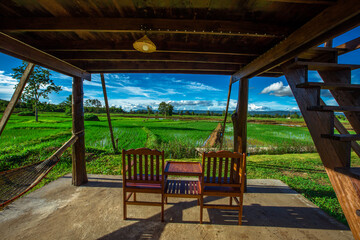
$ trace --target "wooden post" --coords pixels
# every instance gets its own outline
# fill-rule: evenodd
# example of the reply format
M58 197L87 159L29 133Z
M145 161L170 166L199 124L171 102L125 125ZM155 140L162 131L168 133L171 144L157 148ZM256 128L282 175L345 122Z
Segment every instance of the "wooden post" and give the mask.
M223 126L221 134L220 151L222 148L224 138L224 134L226 125L226 123L228 112L229 103L230 99L232 84L232 76L230 79L228 94L226 109L225 114Z
M249 85L248 87L249 82L247 78L244 78L239 81L239 86L238 101L236 111L232 116L233 125L234 131L234 152L243 153L247 154L247 123L248 101L248 93ZM245 192L247 192L247 175L246 164L245 167Z
M239 89L238 102L237 106L236 111L237 112L232 115L232 119L234 127L234 151L236 152L243 153L247 153L247 121L248 99L248 79L246 78L241 80L239 83Z
M107 116L109 127L112 143L114 152L118 152L117 151L114 138L113 131L112 127L110 114L109 109L107 94L106 89L104 75L105 74L101 73L101 79L103 91L105 104L107 115Z
M73 130L73 134L80 136L74 144L72 148L72 169L73 179L72 183L76 186L80 186L88 181L86 172L85 151L85 141L84 134L78 134L84 131L84 120L83 97L83 79L79 77L74 77L73 80L72 105Z
M5 110L3 115L0 121L0 137L2 133L19 99L20 98L24 88L34 68L35 64L31 63L29 63L26 68L14 93L6 109Z

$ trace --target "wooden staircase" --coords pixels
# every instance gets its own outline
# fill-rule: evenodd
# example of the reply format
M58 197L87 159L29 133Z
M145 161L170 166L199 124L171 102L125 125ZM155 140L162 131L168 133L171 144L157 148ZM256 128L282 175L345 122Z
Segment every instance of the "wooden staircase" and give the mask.
M281 68L284 73L301 111L333 187L352 231L356 239L360 239L360 168L355 168L351 166L351 147L359 155L359 145L355 142L360 140L360 84L351 84L351 70L360 68L360 65L338 64L338 55L343 53L344 49L330 48L321 48L312 51L308 51L292 61L282 65ZM340 106L329 106L325 105L320 96L321 89L328 89L338 104ZM343 112L356 134L350 134L335 117L334 112ZM324 82L308 82L308 70L317 70L323 81ZM334 131L335 126L341 134L335 134Z

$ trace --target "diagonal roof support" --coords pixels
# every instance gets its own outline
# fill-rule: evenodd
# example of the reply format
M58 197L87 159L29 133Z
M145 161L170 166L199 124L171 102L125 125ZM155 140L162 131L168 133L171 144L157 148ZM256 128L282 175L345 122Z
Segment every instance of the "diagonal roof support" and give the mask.
M338 35L360 24L360 0L339 0L337 4L332 5L287 37L287 38L241 69L233 75L233 83L243 78L250 78L256 76L281 64L295 57L302 52L310 48L318 45L333 37Z
M3 33L0 32L0 51L4 53L36 64L50 69L60 73L74 77L79 77L87 80L91 80L91 74L73 65L55 57L38 49L24 43Z

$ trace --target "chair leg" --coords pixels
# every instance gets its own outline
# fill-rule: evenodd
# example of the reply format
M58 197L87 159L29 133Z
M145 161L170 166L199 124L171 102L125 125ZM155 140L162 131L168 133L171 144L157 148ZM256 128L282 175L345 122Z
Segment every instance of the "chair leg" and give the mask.
M241 225L242 225L242 217L243 205L243 201L242 197L239 197L239 218L238 222L239 220L238 224Z
M165 204L168 204L168 199L169 198L165 197Z
M126 198L126 191L123 191L123 220L126 220L127 218L127 211L126 207L127 209Z
M164 222L164 197L165 196L161 195L161 221Z
M200 200L200 224L202 224L203 220L203 197L201 197Z

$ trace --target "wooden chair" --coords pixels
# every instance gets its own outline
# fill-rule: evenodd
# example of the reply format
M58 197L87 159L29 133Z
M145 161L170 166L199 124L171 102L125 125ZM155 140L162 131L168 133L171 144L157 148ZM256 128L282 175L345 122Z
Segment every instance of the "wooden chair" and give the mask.
M124 221L127 217L127 205L138 205L161 206L161 221L164 221L164 181L163 177L164 167L164 151L153 150L146 148L140 148L138 149L122 150L123 178L123 215ZM161 194L161 202L156 202L136 201L136 193L142 193ZM133 194L133 201L129 200Z
M239 210L239 215L238 224L241 225L242 216L243 198L245 178L246 155L234 152L224 151L220 151L216 152L203 152L202 166L203 168L201 184L202 192L201 190L200 213L200 223L202 223L203 215L203 208L232 209ZM204 204L204 196L215 196L230 197L230 204L226 205ZM236 206L232 206L232 199L234 199L237 204Z

